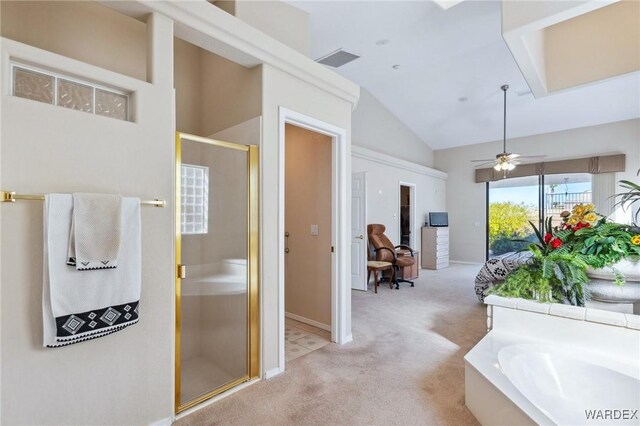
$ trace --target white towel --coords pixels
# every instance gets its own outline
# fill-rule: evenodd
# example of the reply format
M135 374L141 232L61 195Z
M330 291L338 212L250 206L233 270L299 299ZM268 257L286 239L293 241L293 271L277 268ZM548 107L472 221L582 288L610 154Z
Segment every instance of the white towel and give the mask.
M69 241L67 265L75 266L79 270L109 269L117 267L121 236L121 207L122 199L121 195L73 193L73 210Z
M137 322L139 317L139 302L141 291L141 244L140 203L138 198L122 198L122 239L119 257L119 268L90 271L80 271L66 264L73 209L73 197L69 194L50 194L45 196L44 223L44 264L43 305L44 347L63 346L111 334Z

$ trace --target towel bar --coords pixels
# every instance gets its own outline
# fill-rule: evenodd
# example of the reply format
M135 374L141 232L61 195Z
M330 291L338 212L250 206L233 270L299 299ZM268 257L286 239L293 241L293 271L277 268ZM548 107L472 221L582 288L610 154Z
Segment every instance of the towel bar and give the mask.
M0 202L15 202L18 200L28 200L43 201L45 197L40 194L18 194L14 192L10 191L0 191ZM167 201L160 199L154 199L152 200L141 200L140 203L142 205L149 205L157 207L165 207Z

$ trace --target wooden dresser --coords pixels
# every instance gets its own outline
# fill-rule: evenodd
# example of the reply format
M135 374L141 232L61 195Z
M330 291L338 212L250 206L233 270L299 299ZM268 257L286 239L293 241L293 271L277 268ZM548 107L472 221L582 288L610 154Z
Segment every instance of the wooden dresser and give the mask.
M422 254L421 263L422 268L429 269L441 269L449 266L449 227L422 227L421 238L421 250Z

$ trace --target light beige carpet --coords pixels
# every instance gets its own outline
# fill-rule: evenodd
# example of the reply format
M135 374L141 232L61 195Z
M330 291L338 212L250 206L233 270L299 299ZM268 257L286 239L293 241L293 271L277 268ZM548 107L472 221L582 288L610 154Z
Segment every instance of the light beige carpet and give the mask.
M260 382L177 421L176 425L365 425L478 425L464 404L464 356L486 333L485 308L477 301L473 289L473 280L480 266L454 265L439 271L422 271L414 289L403 283L398 291L382 286L377 295L372 292L352 292L353 342L342 346L331 344L287 363L286 371L273 379Z

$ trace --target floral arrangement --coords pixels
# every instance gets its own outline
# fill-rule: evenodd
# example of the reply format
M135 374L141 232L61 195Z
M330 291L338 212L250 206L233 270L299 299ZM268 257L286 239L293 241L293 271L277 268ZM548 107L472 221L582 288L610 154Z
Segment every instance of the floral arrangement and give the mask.
M562 212L560 215L563 219L563 229L569 229L578 230L584 227L588 227L595 226L602 216L595 212L595 206L592 204L577 204L571 212L567 211Z
M624 277L611 266L625 258L640 256L640 231L636 227L611 222L607 222L606 218L596 212L593 204L578 204L570 211L561 212L562 224L554 227L550 216L545 222L545 231L544 235L530 222L538 239L537 243L529 244L528 249L533 255L530 262L517 268L508 275L504 283L494 288L494 293L504 296L562 302L583 306L588 294L586 268L591 267L597 269L607 267L611 267L615 275L617 284L624 284Z

